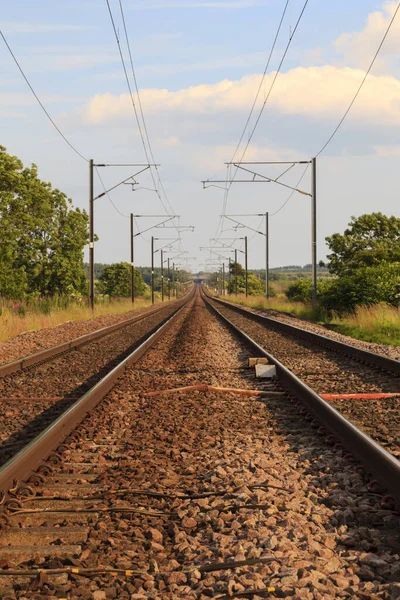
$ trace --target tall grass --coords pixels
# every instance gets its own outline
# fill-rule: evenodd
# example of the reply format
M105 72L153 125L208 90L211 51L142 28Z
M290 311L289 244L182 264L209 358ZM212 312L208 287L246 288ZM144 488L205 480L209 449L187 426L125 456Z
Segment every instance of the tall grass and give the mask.
M284 313L289 313L298 317L312 321L329 323L334 326L334 330L345 335L361 340L376 343L400 346L400 308L385 304L379 304L368 306L358 306L354 312L340 315L335 314L330 315L321 309L314 310L311 306L300 302L291 302L286 299L278 297L267 300L262 296L251 296L247 298L242 294L236 296L232 295L223 297L228 301L251 308L271 309Z
M400 346L400 308L385 304L377 304L369 306L361 306L357 307L354 313L340 316L333 316L332 321L336 330L344 334L363 340L372 342Z
M52 299L38 299L28 302L12 302L5 300L0 300L0 343L26 332L49 328L71 321L80 321L106 315L125 313L132 310L131 299L101 298L96 302L93 314L87 303L76 301L69 304L65 299L56 298ZM151 299L136 298L134 306L136 310L151 305Z
M313 320L317 320L319 314L309 305L299 302L292 302L287 299L279 297L275 297L267 299L263 296L249 296L247 297L243 294L238 294L238 296L233 295L223 297L223 299L249 308L270 309L285 313L289 313L297 316L298 317Z

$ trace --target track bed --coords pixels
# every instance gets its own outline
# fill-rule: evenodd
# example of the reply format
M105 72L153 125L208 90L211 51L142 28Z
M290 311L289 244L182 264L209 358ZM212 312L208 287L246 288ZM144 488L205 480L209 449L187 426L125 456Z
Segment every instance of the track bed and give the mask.
M58 464L33 497L27 497L9 518L11 526L2 533L0 557L11 568L30 572L36 568L54 569L34 579L28 576L1 576L4 598L36 597L34 593L61 598L101 600L105 598L156 599L293 597L302 600L340 598L394 598L399 590L399 540L398 517L380 506L380 497L369 493L360 474L339 453L328 447L280 390L276 381L257 380L247 367L248 349L216 320L197 297L193 307L184 310L174 324L140 362L130 368L102 403L86 418L67 442ZM279 392L263 399L242 396L238 394L190 392L146 397L147 391L199 384ZM34 553L33 540L40 546Z
M248 316L214 302L219 311L279 360L311 388L319 394L332 393L341 394L385 392L398 393L397 397L372 401L366 400L342 400L332 401L333 406L394 455L400 458L400 380L398 375L387 372L373 366L354 360L348 356L322 347L292 335L272 330L262 324L255 322Z
M155 314L143 315L143 319L114 332L33 366L0 378L0 466L50 423L78 398L90 388L138 345L143 337L176 309L173 303L164 307Z

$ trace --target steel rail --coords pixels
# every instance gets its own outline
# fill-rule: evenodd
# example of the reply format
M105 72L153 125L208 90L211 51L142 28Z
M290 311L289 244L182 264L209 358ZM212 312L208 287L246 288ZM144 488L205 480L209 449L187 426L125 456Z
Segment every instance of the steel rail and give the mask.
M244 316L269 328L291 334L310 342L363 362L368 363L397 375L400 375L400 361L383 356L370 351L361 349L351 345L332 339L320 334L302 329L296 326L281 322L266 316L256 314L242 307L237 306L232 303L211 296L205 292L204 293L207 297L220 304Z
M182 298L163 305L154 309L113 325L107 326L90 333L78 337L71 340L51 347L4 364L0 366L0 378L14 372L19 371L76 348L101 338L145 319L150 316L154 316L160 312L165 308L176 303L180 305Z
M0 468L0 491L7 493L7 491L14 487L15 481L19 483L26 482L39 466L46 463L46 459L82 420L90 410L98 404L114 386L117 379L121 377L127 368L139 360L158 340L174 322L194 296L193 292L188 294L182 305L177 307L173 314L166 318L150 332L146 340L96 384L52 423Z
M275 365L278 378L287 391L298 399L313 413L321 424L336 437L339 442L346 448L364 465L366 469L396 500L400 502L400 462L331 406L272 355L253 340L217 309L210 301L216 300L203 293L203 298L209 308L233 331L260 356L266 357L271 364Z

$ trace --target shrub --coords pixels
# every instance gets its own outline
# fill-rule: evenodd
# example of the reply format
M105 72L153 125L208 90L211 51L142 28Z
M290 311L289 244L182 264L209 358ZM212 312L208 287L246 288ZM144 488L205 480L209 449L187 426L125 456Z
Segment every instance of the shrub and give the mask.
M385 263L375 266L360 268L355 271L350 275L346 275L323 283L318 289L318 301L321 306L330 311L336 311L340 313L348 311L353 311L357 306L364 305L371 305L381 303L386 303L394 306L398 306L400 302L400 263Z
M294 283L290 285L286 291L286 295L289 300L293 302L302 302L306 303L311 301L312 297L312 281L308 279L300 279Z

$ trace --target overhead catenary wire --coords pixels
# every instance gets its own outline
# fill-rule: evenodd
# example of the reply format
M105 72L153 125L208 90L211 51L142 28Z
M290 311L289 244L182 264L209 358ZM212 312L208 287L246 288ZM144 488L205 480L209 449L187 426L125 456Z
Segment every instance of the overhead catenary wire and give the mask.
M247 119L238 143L234 152L231 159L231 163L233 161L242 141L252 116L266 76L270 63L281 29L283 22L290 0L286 0L285 4L280 20L277 30L267 61L258 89L251 108L249 115Z
M38 103L48 119L61 137L76 154L87 163L90 161L71 143L58 126L53 119L33 87L12 50L2 31L0 29L0 34L7 48L28 86ZM121 216L129 218L129 217L121 212L116 206L107 192L108 198L113 207ZM106 188L96 166L96 172L104 190L106 193Z
M305 0L301 11L298 17L295 25L292 31L276 71L266 96L261 107L258 115L249 136L244 149L238 162L242 161L247 151L261 118L266 105L270 97L289 49L292 41L297 30L309 1L310 0ZM224 195L224 200L222 212L222 218L225 216L229 192L238 170L237 166L230 182L227 182L227 190Z
M139 109L143 125L143 128L147 143L150 155L154 164L156 163L153 152L148 131L147 125L145 120L143 108L140 95L140 92L134 67L132 54L129 39L123 7L122 0L119 0L120 9L128 52L136 94L137 96ZM155 168L157 175L158 183L161 188L172 213L174 212L165 189L158 170L158 168L155 164Z
M117 29L111 8L109 0L106 0L108 10L115 38L117 43L119 53L131 101L134 113L142 143L146 159L149 164L151 163L151 152L148 150L142 128L139 116L134 99L134 95L129 78L121 46ZM157 191L157 195L167 215L171 214L158 190ZM157 190L157 182L151 167L150 171L154 186ZM174 212L167 197L166 198L167 202L170 206L170 209L174 215ZM126 27L125 25L126 36L128 40ZM137 83L136 76L133 80ZM166 193L162 185L163 192ZM158 174L159 182L161 179ZM131 52L129 57L132 57ZM133 67L133 60L132 62L132 69ZM121 3L120 6L122 8Z
M82 159L87 162L89 162L87 158L71 143L58 126L53 119L47 110L34 89L16 57L2 31L0 29L0 34L9 52L18 68L24 79L38 103L49 120L58 133L73 151Z
M296 188L298 188L306 173L309 168L309 163L308 163L305 168L301 176L295 185L295 189L293 189L287 198L281 206L274 212L269 214L269 218L273 217L279 213L287 204L291 199L296 191L297 191Z
M400 2L399 2L390 21L381 41L367 70L356 92L344 114L328 139L316 155L317 158L322 153L330 143L340 128L349 113L357 98L379 54L382 47L393 24L400 8Z

